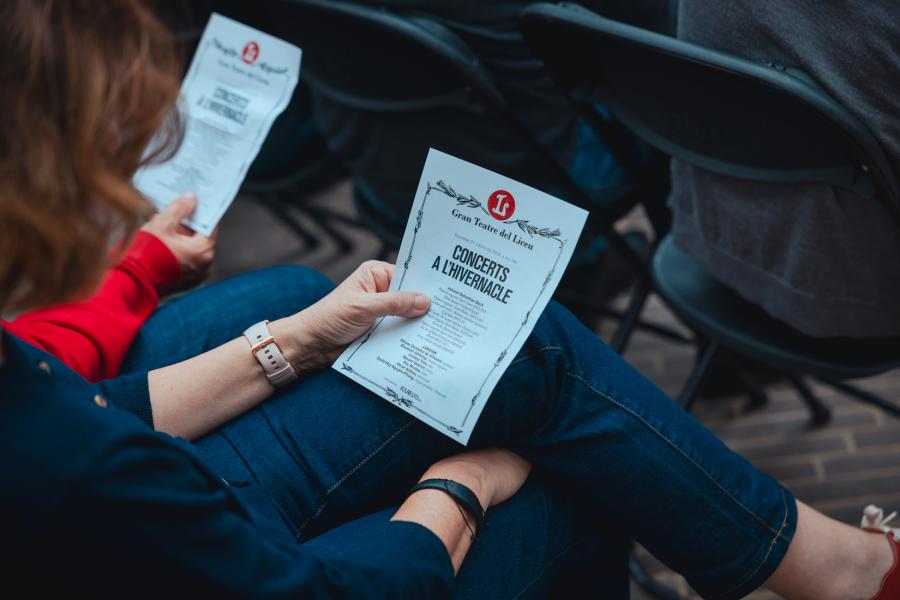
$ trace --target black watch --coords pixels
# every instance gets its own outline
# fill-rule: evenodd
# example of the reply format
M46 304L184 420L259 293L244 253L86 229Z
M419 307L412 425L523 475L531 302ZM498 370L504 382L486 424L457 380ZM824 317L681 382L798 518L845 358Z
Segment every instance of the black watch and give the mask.
M446 479L428 479L420 482L411 488L408 495L420 490L429 489L434 489L443 491L453 498L475 521L475 529L473 532L473 538L476 532L481 530L484 523L485 513L477 497L471 489L464 485L455 481Z

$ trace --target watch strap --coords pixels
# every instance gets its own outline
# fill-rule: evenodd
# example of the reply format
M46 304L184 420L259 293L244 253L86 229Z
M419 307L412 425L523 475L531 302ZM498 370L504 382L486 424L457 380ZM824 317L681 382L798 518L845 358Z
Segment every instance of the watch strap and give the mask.
M268 321L262 321L253 325L242 333L251 346L251 352L263 368L268 381L276 388L281 388L296 380L298 376L292 366L286 359L276 341L269 331Z
M418 483L411 488L408 495L423 489L434 489L442 491L448 494L455 502L469 513L475 521L475 533L481 530L484 523L485 516L485 512L480 502L475 494L471 489L464 485L455 481L447 479L428 479Z

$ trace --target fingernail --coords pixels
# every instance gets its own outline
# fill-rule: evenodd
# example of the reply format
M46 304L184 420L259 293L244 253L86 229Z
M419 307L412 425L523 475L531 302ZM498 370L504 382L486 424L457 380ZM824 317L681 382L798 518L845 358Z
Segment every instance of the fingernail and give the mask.
M425 295L420 293L416 293L414 301L414 308L417 310L424 310L429 306L430 302L429 298Z
M186 200L191 201L196 201L197 197L196 193L192 192L188 192L184 194L183 195L183 196Z

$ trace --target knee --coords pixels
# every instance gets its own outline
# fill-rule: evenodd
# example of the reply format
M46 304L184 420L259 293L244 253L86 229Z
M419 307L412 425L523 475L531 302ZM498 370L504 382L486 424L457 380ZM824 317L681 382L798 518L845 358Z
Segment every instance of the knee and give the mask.
M329 293L335 288L335 284L326 276L317 270L301 265L286 264L270 267L260 272L270 280L273 286L285 288L289 292L302 296L321 298Z
M580 324L576 317L572 314L570 310L555 300L551 300L540 317L554 323L565 323L570 325L574 322Z
M238 302L264 307L273 318L290 315L314 303L334 289L334 284L324 275L310 268L298 265L279 265L240 275L228 281L227 293Z
M555 301L550 301L537 322L522 351L523 354L533 354L541 349L554 348L571 364L579 361L579 356L590 354L596 357L606 357L612 352L595 332L588 328L564 306Z
M551 300L538 319L532 333L532 337L548 341L552 339L560 340L568 338L574 335L592 334L568 309L558 302Z
M311 268L299 265L278 265L265 270L265 276L269 281L272 288L278 290L277 295L281 298L295 310L300 310L314 303L332 291L335 285L327 276Z

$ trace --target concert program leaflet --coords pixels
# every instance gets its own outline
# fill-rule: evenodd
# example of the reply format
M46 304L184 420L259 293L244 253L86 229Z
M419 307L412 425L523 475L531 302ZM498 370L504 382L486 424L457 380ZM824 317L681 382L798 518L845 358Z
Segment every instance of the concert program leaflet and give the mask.
M183 143L173 158L165 163L145 166L134 177L135 186L161 210L183 192L195 192L198 197L198 207L185 225L207 236L211 233L233 200L275 119L288 106L299 77L301 50L293 45L223 16L214 13L207 24L182 86L181 108L185 116L186 128Z
M488 397L532 330L560 280L587 217L587 212L535 189L434 149L428 154L398 256L390 289L425 292L433 302L427 315L417 319L386 317L378 320L371 331L350 345L334 364L333 368L455 440L466 444Z

